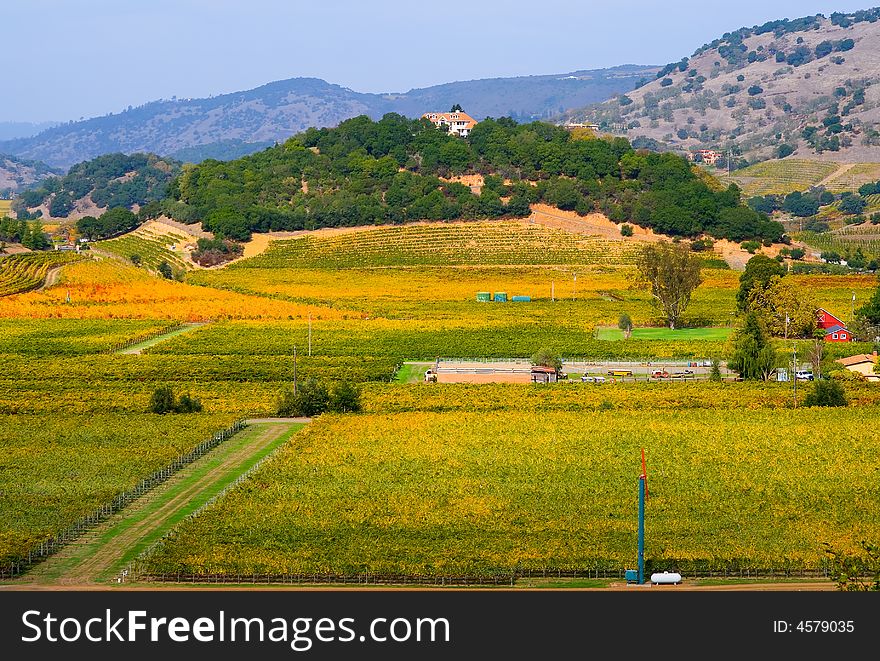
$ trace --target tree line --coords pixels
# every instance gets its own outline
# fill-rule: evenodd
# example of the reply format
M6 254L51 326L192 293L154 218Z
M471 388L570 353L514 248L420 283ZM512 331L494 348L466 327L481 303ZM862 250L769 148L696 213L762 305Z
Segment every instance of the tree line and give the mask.
M636 151L625 138L601 139L573 135L564 128L540 122L518 124L509 118L483 120L462 140L424 120L410 120L392 112L377 122L359 116L330 129L310 129L280 145L232 162L207 161L197 166L188 165L169 186L169 197L153 210L186 222L202 221L204 228L234 240L247 240L252 232L409 222L415 220L466 220L527 216L533 203L542 202L581 214L600 211L616 222L628 221L673 236L694 237L706 232L715 238L779 240L783 233L781 225L742 204L737 186L714 191L681 156ZM479 194L448 178L463 174L482 174L485 182Z

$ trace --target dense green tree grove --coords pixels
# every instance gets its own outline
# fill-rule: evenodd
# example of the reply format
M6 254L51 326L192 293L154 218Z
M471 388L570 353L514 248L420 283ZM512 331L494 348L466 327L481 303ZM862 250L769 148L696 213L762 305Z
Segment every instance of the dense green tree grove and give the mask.
M19 213L46 203L52 217L67 217L74 209L76 201L89 195L99 208L131 207L162 199L166 195L168 182L179 172L179 164L171 159L163 159L151 154L138 154L128 155L114 152L73 166L66 176L46 179L39 187L22 193L16 201L15 208Z
M197 166L187 166L172 184L161 210L185 222L203 221L205 228L235 240L246 240L251 232L407 222L420 219L445 220L528 216L530 203L543 202L583 214L599 210L617 222L625 220L675 236L695 236L705 232L719 238L776 240L782 236L781 225L741 204L737 186L714 192L679 155L636 152L626 139L579 139L563 128L540 122L520 125L508 118L482 120L466 139L457 138L423 120L412 120L390 113L377 123L362 115L331 129L310 129L279 146L232 162L207 161ZM479 195L461 183L445 181L454 175L480 173L487 179Z

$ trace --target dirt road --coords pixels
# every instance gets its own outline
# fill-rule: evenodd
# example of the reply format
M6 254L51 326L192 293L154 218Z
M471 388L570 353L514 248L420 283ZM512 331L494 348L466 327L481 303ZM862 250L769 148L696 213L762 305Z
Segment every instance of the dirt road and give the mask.
M283 443L304 425L309 419L253 419L245 429L203 457L181 470L167 481L89 533L34 568L19 580L3 587L9 589L95 586L109 581L115 582L117 574L141 552L160 539L178 522L201 507Z

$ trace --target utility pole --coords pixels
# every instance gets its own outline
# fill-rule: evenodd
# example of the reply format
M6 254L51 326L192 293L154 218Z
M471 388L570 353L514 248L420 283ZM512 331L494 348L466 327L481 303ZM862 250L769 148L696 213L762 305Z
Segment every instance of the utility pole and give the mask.
M309 313L308 320L308 356L311 357L312 353L312 320L311 313Z
M551 301L555 303L555 290L554 281L551 280Z
M852 291L851 304L851 310L850 323L852 324L854 321L854 304L856 299L856 295L854 291Z
M793 344L792 350L793 352L792 364L793 366L792 372L793 392L793 403L795 410L797 407L797 356L796 345Z
M573 276L574 284L574 297L572 298L576 299L577 295L577 273L575 272Z

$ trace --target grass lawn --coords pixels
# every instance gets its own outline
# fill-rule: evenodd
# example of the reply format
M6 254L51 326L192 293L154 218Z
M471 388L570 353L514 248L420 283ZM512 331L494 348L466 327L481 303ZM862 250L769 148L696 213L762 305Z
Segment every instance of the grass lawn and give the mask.
M647 327L645 328L634 328L631 335L631 339L650 340L704 340L725 341L734 329L726 327L690 328L671 330L667 328ZM596 339L609 341L624 340L624 335L620 329L611 327L598 327L596 331Z

